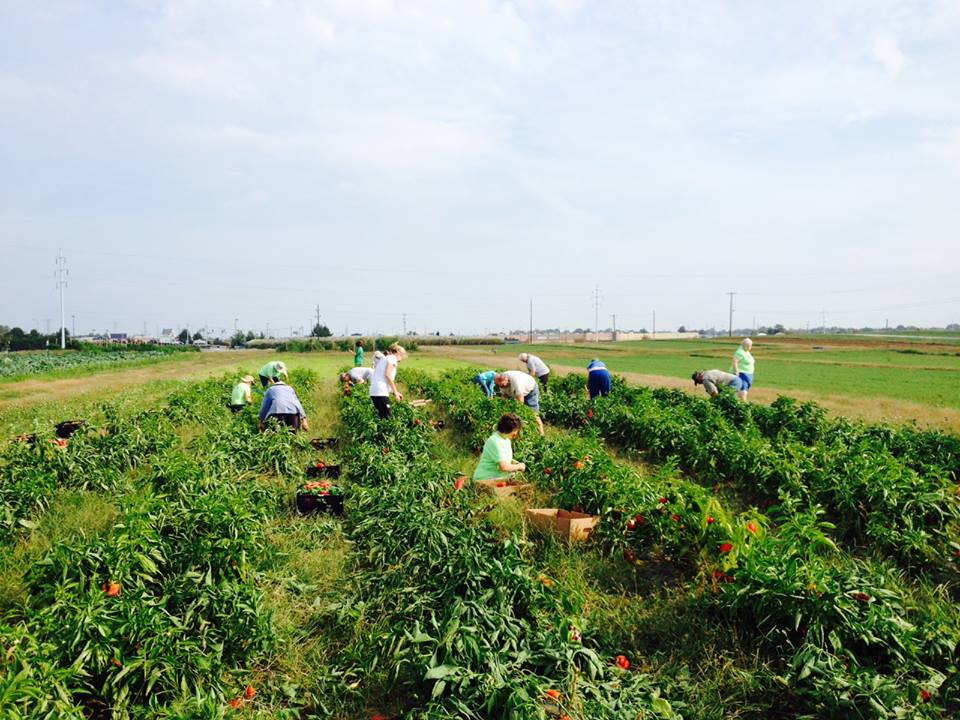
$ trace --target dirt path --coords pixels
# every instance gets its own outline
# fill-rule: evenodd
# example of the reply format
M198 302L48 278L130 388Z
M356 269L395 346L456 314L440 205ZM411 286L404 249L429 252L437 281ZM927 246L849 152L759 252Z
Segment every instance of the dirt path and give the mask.
M253 366L266 354L262 351L225 351L191 353L149 364L125 368L100 370L94 374L57 379L26 380L0 385L0 413L11 408L48 402L103 400L139 387L146 397L163 394L163 387L149 387L159 381L173 381L205 377L216 372L243 365Z
M783 393L802 401L813 401L824 407L833 415L857 418L872 422L885 421L896 425L914 421L920 426L937 428L960 434L960 409L938 408L891 398L873 397L858 397L839 395L821 395L808 391L796 390L784 391L760 387L750 391L751 402L770 403ZM514 355L491 355L490 351L468 346L421 347L420 352L429 352L436 355L489 367L493 358L500 364L522 369ZM686 391L702 393L700 389L694 390L692 381L675 377L627 372L617 372L630 383L658 387L678 388ZM551 369L561 374L573 373L584 374L586 369L550 362Z

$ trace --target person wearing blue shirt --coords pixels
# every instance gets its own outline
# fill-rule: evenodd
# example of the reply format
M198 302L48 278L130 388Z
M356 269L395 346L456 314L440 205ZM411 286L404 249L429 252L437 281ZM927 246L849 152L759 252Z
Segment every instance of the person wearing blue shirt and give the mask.
M300 429L309 430L309 426L304 409L294 389L277 377L271 378L271 383L264 394L259 414L259 426L261 431L266 429L268 420L272 417L281 423L290 427L296 431Z
M611 379L610 374L604 363L598 359L594 359L587 365L588 375L588 382L587 384L589 396L591 400L599 395L604 396L608 396L611 388Z
M478 384L485 393L487 397L493 397L495 389L495 380L496 372L491 370L477 374L473 379L474 383Z

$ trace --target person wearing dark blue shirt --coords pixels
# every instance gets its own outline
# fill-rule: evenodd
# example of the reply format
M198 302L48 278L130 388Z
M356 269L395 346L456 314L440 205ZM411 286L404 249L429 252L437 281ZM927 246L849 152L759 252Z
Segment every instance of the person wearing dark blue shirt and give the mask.
M588 380L587 384L589 396L591 400L599 395L604 396L609 395L611 387L611 379L610 374L604 363L598 359L594 359L587 365L588 375Z

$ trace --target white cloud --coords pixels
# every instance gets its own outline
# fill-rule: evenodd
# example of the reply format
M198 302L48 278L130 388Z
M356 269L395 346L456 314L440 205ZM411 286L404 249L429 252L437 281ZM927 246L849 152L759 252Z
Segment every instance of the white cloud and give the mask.
M873 41L872 54L873 59L881 65L888 76L897 77L908 62L907 58L899 47L898 39L890 33L883 33L876 36Z

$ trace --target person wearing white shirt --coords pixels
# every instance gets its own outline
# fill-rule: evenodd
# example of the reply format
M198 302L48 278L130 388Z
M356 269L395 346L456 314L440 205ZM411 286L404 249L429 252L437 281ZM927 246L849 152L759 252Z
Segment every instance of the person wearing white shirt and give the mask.
M538 379L543 386L545 391L548 382L550 370L543 360L537 356L527 353L520 353L518 357L520 361L525 363L528 371L530 375Z
M371 381L374 375L374 368L359 366L350 369L349 371L340 375L340 381L345 383L350 382L356 384L360 384Z
M543 425L539 415L539 388L535 379L530 375L521 371L507 371L502 373L497 373L494 380L495 385L500 388L502 394L523 403L533 410L536 423L540 434L544 433Z
M391 418L391 409L389 399L391 391L397 401L401 402L403 397L398 388L395 381L396 372L398 363L406 357L406 349L395 343L390 346L382 359L377 362L370 383L370 396L380 418Z

